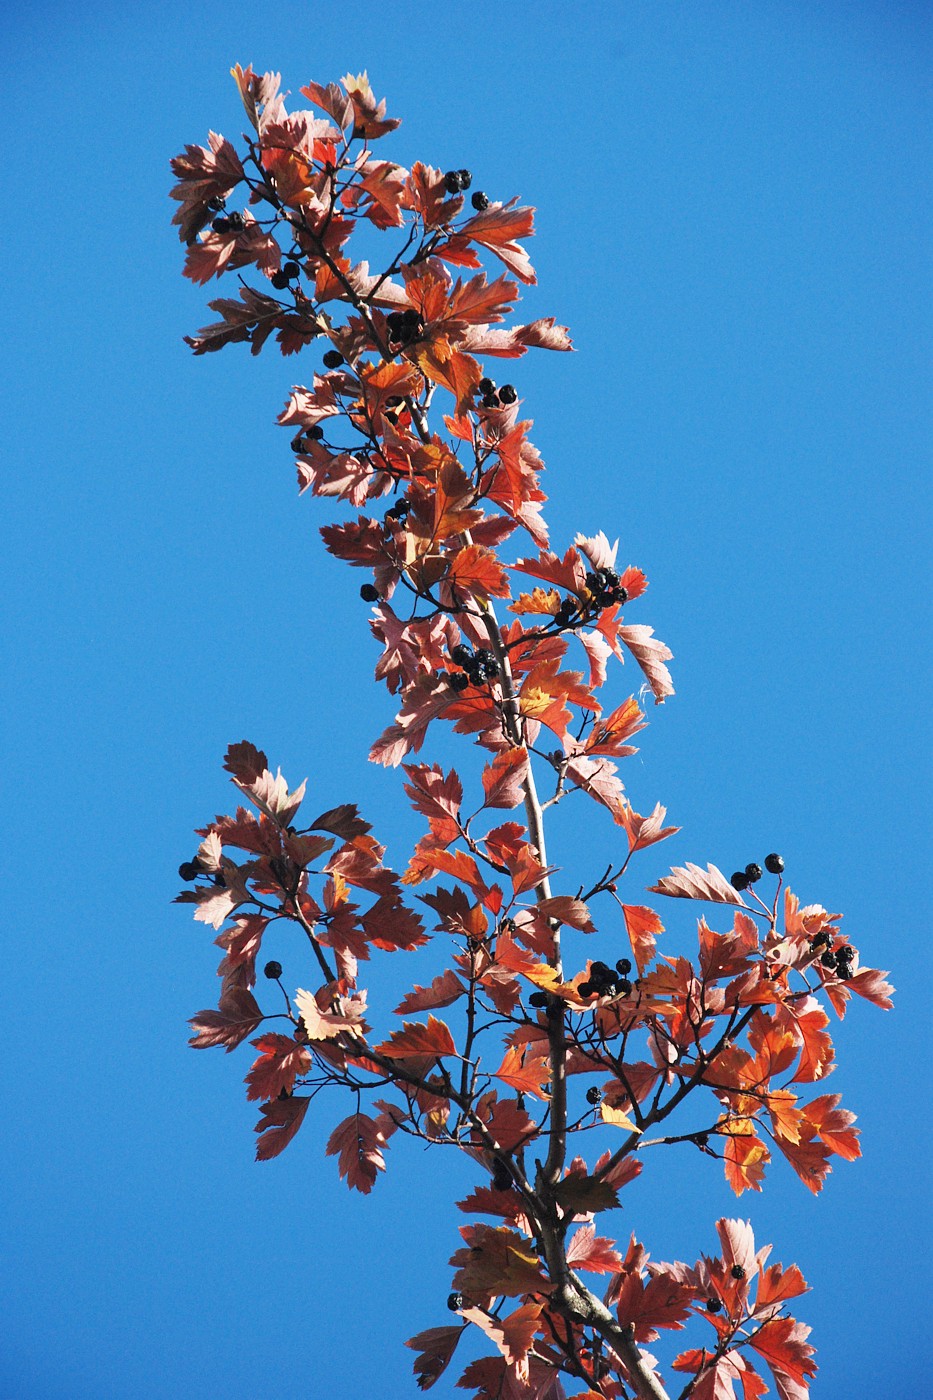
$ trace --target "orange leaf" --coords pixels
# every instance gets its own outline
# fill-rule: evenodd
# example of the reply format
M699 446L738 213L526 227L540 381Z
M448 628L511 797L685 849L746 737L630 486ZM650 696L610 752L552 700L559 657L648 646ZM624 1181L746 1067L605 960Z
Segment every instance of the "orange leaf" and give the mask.
M622 910L634 957L641 975L654 956L656 945L655 936L665 930L658 914L647 906L622 905Z
M484 808L513 808L519 805L523 799L528 767L528 755L525 747L502 751L483 771L482 778L485 795Z
M520 1049L514 1046L507 1049L502 1064L494 1074L518 1092L529 1093L542 1100L547 1100L549 1095L542 1091L541 1085L550 1080L550 1067L548 1055L539 1056L529 1055L527 1045Z

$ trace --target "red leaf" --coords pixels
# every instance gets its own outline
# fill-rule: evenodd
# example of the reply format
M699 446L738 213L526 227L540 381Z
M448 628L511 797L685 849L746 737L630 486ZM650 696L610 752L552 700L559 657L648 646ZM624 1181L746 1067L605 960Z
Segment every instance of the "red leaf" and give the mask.
M246 1077L248 1100L276 1100L283 1090L291 1094L296 1078L307 1073L311 1062L310 1052L304 1047L296 1043L293 1037L270 1032L251 1043L261 1052Z
M656 935L664 931L664 927L657 913L647 906L635 906L622 904L622 910L634 957L641 975L654 956L656 947Z
M263 1020L264 1016L251 992L247 988L232 986L222 993L218 1010L205 1010L190 1019L190 1023L197 1033L188 1042L193 1048L206 1048L223 1045L228 1053L249 1036Z
M672 653L667 646L654 637L652 627L639 624L618 628L617 634L635 658L645 675L657 703L662 703L666 697L675 693L670 672L663 663L672 658Z
M598 1273L615 1273L622 1267L622 1258L613 1247L613 1242L607 1238L595 1236L595 1225L585 1225L576 1232L571 1240L567 1250L567 1262L575 1267Z
M407 994L395 1009L395 1014L403 1015L446 1006L451 1004L467 992L461 981L451 969L447 969L444 973L435 978L427 988L417 986Z
M529 1055L527 1046L520 1048L513 1046L508 1048L499 1069L494 1072L495 1076L522 1093L529 1093L542 1100L547 1100L548 1094L543 1091L541 1086L549 1082L550 1076L550 1065L548 1053L539 1056Z
M522 802L528 769L528 756L526 748L508 749L496 756L493 763L484 768L482 778L485 795L484 808L514 808Z
M459 550L454 556L445 581L456 599L460 600L466 595L485 600L491 597L508 597L510 593L510 583L504 568L493 551L480 545L472 544Z
M419 1389L424 1390L430 1389L446 1369L466 1328L462 1324L425 1330L407 1341L404 1345L419 1352L413 1367Z
M503 261L508 268L525 283L535 283L535 274L526 252L516 240L534 234L533 222L534 210L530 207L515 207L516 201L512 200L507 205L495 204L466 221L459 231L459 236L485 246Z
M392 1033L389 1039L376 1048L382 1055L392 1058L399 1058L421 1055L436 1057L447 1055L456 1055L456 1048L449 1029L445 1023L429 1015L427 1026L414 1023L405 1023L403 1029Z
M386 1140L378 1122L362 1113L354 1113L341 1122L331 1134L326 1147L326 1155L339 1155L338 1163L339 1175L347 1180L348 1186L366 1194L370 1192L376 1179L377 1171L385 1171L385 1161L381 1150L386 1144Z
M311 1100L307 1097L290 1097L286 1099L276 1099L261 1106L262 1117L254 1130L260 1134L256 1147L256 1160L268 1160L280 1154L291 1141L299 1129Z
M537 906L537 913L586 933L595 932L589 910L583 900L573 896L555 896L539 902Z
M672 867L671 875L663 877L656 886L649 887L649 891L676 897L703 900L747 907L741 896L728 882L719 870L713 864L708 864L706 872L691 862L684 867Z
M751 1338L749 1343L767 1362L774 1376L779 1393L788 1400L808 1395L808 1379L816 1373L817 1368L812 1359L815 1351L806 1341L810 1328L790 1317L779 1317L766 1322Z

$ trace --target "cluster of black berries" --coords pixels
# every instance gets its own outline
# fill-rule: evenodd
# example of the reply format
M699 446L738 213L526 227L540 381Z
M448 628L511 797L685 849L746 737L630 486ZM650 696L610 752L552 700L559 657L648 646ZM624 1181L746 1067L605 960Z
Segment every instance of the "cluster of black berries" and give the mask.
M451 649L451 659L463 670L449 674L450 685L457 691L465 690L469 684L479 685L498 676L500 672L499 664L493 652L486 648L479 648L474 652L468 645L458 644Z
M407 497L403 496L396 501L394 505L387 510L384 515L385 521L394 520L404 523L410 511L411 504Z
M600 607L608 607L615 603L624 604L628 598L628 591L620 584L619 575L611 568L600 568L586 575L585 583L590 592L595 596L597 602Z
M472 183L472 172L466 169L447 171L444 176L444 183L446 191L453 195L466 191Z
M730 883L736 890L741 892L761 879L763 874L761 866L753 862L747 865L744 871L735 871L730 878ZM779 875L784 869L784 861L782 856L776 853L771 853L765 859L765 868L772 874Z
M483 408L492 409L510 405L517 401L517 392L513 384L506 384L497 389L496 382L485 376L479 383L478 388Z
M281 269L273 274L270 279L273 287L278 290L286 290L291 283L299 278L301 270L299 264L292 259L284 263Z
M632 966L630 959L622 958L617 961L614 970L602 961L596 961L591 964L588 980L580 984L578 990L581 997L588 997L594 994L602 996L628 996L634 987L627 974L631 972Z
M400 346L404 346L417 339L424 329L424 321L420 314L413 308L409 308L404 311L393 311L386 317L386 324L390 343Z
M181 879L186 882L192 882L202 875L206 877L210 874L202 865L199 857L195 856L193 860L182 862L177 870ZM218 886L224 886L226 882L222 873L218 871L212 875L212 882Z
M296 453L302 453L307 451L312 443L320 441L324 438L324 431L320 425L315 424L301 430L291 441L291 449Z
M214 232L220 234L233 232L238 234L244 227L244 222L241 213L234 211L228 214L220 214L212 220L211 227Z
M821 964L829 970L834 970L838 978L843 981L848 980L852 975L856 951L851 945L845 945L837 949L828 949L820 957Z

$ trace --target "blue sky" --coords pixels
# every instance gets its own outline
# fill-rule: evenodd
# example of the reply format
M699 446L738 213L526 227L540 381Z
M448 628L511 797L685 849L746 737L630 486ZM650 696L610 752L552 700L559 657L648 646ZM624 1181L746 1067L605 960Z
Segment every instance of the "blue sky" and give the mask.
M185 1020L214 997L216 949L172 899L194 829L232 800L220 763L226 744L248 736L327 805L355 799L402 863L418 827L400 808L400 777L365 763L369 742L392 719L389 698L370 683L374 653L353 578L319 547L320 504L295 496L291 453L274 414L313 365L230 350L194 361L180 337L206 322L205 293L184 282L168 196L170 156L214 127L235 139L245 123L228 70L234 61L280 70L289 89L365 69L404 125L385 153L473 171L494 198L520 194L539 209L526 319L554 314L574 332L576 355L528 357L513 370L545 460L554 543L603 527L652 581L639 613L673 649L677 696L656 713L624 775L636 808L663 801L683 832L634 871L640 888L683 859L733 868L777 848L802 899L840 910L865 962L893 970L895 1014L858 1003L838 1032L840 1068L827 1086L859 1115L865 1158L838 1167L816 1200L777 1162L761 1197L734 1199L717 1169L668 1153L631 1189L614 1233L637 1232L657 1260L712 1251L718 1215L742 1216L814 1285L799 1309L819 1350L818 1400L861 1395L868 1371L876 1400L918 1394L930 1380L925 1316L929 1243L929 959L923 800L928 766L929 508L929 9L918 3L707 3L363 5L55 5L38 2L0 21L7 61L4 390L4 762L8 866L3 1264L1 1400L157 1400L198 1391L232 1397L414 1394L403 1338L443 1321L466 1165L399 1148L371 1198L350 1195L322 1151L330 1109L276 1162L257 1166L242 1081L250 1055L191 1054ZM557 810L551 854L572 872L612 827ZM405 974L428 980L429 956L375 968L386 1006ZM668 909L668 949L690 948L694 915L686 905Z

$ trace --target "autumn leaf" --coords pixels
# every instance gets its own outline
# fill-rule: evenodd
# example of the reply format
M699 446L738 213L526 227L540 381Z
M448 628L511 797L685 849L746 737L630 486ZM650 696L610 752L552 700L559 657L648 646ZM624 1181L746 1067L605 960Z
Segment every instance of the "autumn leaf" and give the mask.
M672 867L671 875L663 877L657 885L649 887L649 891L670 896L745 906L745 901L714 865L708 864L706 872L689 862L685 867Z
M203 1010L190 1019L190 1023L197 1033L188 1041L193 1048L207 1048L222 1045L228 1053L249 1036L263 1020L264 1016L251 992L244 987L234 986L224 991L221 996L218 1010Z
M330 1135L325 1151L328 1156L338 1155L338 1168L340 1176L347 1180L348 1186L368 1195L376 1179L377 1171L385 1171L385 1161L381 1149L387 1143L379 1123L365 1114L354 1113L340 1123Z
M527 1046L521 1047L512 1046L507 1049L501 1065L494 1073L496 1077L521 1093L529 1093L542 1100L547 1100L549 1096L541 1087L550 1080L550 1063L548 1054L537 1056L530 1054Z
M283 1093L291 1094L296 1078L307 1073L311 1063L310 1052L303 1046L296 1044L293 1036L270 1033L251 1042L261 1052L245 1079L248 1086L247 1095L248 1100L273 1100Z
M419 1353L415 1360L413 1367L419 1389L428 1390L433 1386L446 1369L465 1330L464 1325L431 1328L406 1341L405 1345Z
M470 1297L519 1296L529 1293L547 1293L553 1286L543 1273L533 1245L509 1228L477 1224L461 1227L460 1232L468 1247L458 1250L449 1261L456 1270L453 1281L454 1287Z
M505 750L494 758L494 762L483 769L482 778L485 797L484 808L514 808L522 802L528 769L528 755L525 747Z
M654 957L656 946L656 936L664 931L664 926L656 912L648 907L622 904L622 910L634 957L641 975Z
M300 1128L311 1100L306 1096L293 1096L283 1099L276 1099L261 1106L262 1117L254 1130L260 1134L256 1146L256 1159L262 1161L278 1156L289 1144Z
M450 968L432 980L427 988L416 985L411 992L407 993L395 1010L395 1014L403 1015L446 1006L451 1004L466 993L466 989L458 977Z
M619 1201L616 1188L606 1180L585 1173L570 1171L554 1189L555 1199L567 1216L577 1216L617 1208ZM585 1241L581 1241L579 1248L583 1249Z
M429 1015L427 1025L406 1022L402 1029L392 1033L389 1039L377 1047L380 1054L391 1058L399 1058L421 1055L437 1057L458 1054L449 1029L445 1023Z

